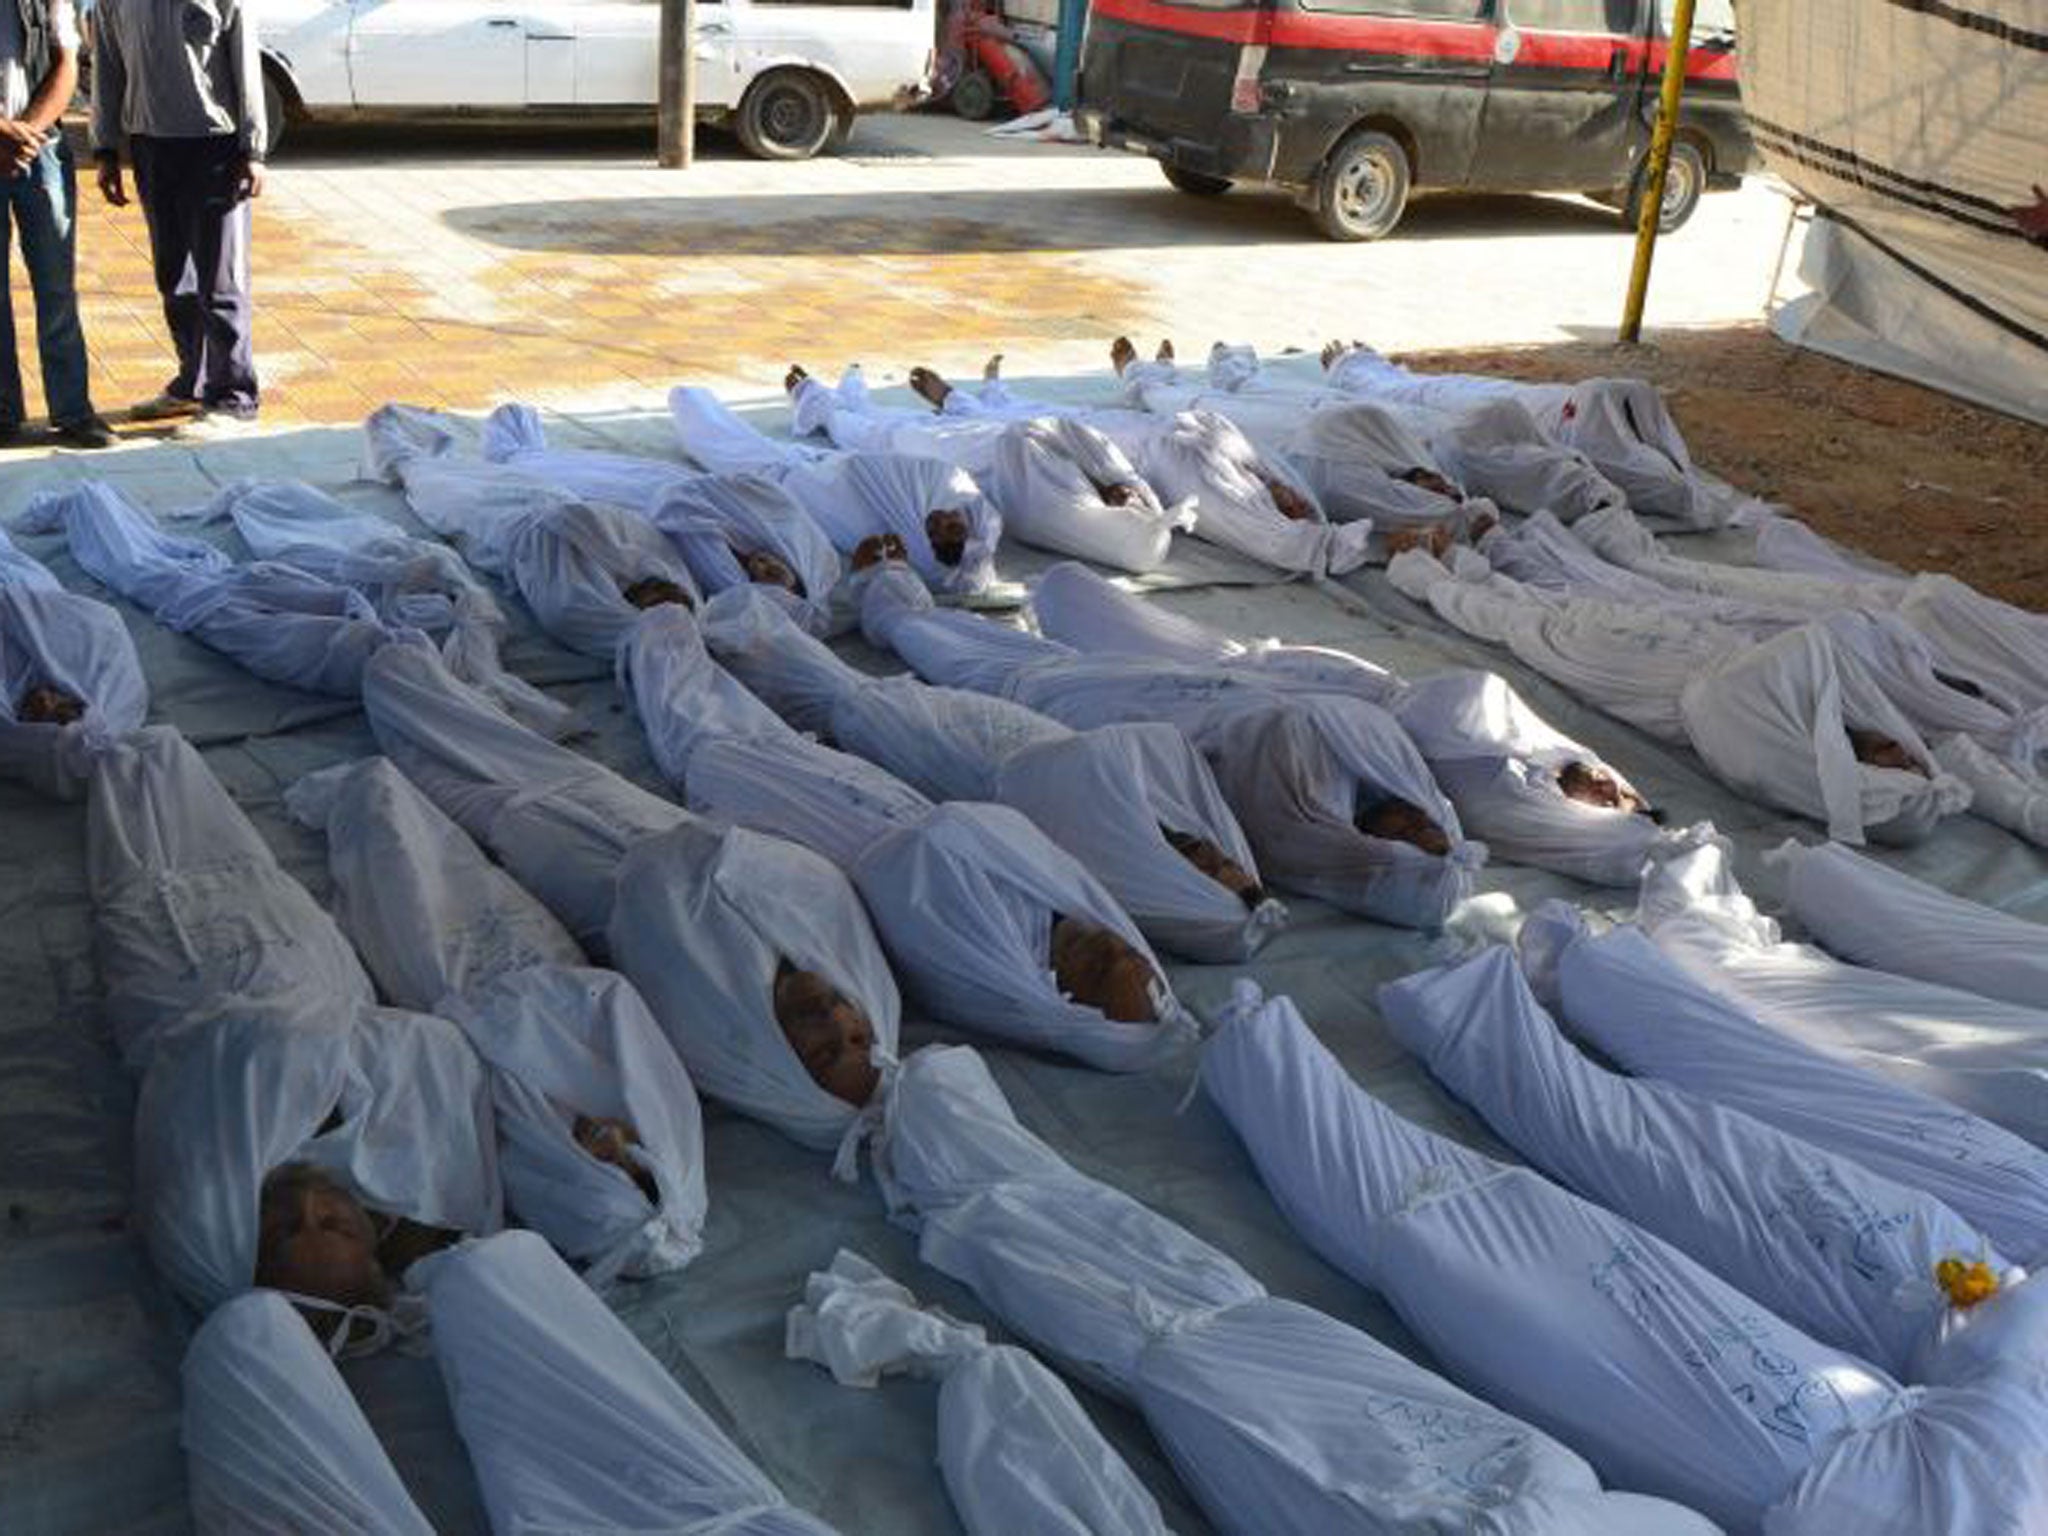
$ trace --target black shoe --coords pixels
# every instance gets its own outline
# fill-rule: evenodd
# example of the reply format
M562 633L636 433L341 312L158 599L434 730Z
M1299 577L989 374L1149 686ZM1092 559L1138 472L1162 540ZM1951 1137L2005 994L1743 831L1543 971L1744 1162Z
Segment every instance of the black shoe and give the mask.
M52 435L58 443L71 447L90 450L104 449L117 445L120 440L105 420L95 412L74 421L53 425Z

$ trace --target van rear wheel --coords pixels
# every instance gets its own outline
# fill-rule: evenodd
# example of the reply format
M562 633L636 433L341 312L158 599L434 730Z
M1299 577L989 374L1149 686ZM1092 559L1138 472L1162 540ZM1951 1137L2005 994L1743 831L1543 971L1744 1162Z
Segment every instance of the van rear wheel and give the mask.
M1406 206L1413 172L1405 149L1389 135L1373 130L1361 130L1344 139L1329 156L1315 182L1313 212L1317 225L1328 238L1343 241L1367 241L1382 238L1396 226Z
M1673 139L1659 223L1659 232L1668 234L1683 226L1693 214L1705 189L1707 173L1704 157L1696 146L1684 139ZM1621 205L1623 226L1632 231L1638 228L1649 160L1645 157Z
M1218 196L1229 191L1233 184L1229 179L1192 172L1166 162L1161 162L1161 170L1166 180L1176 189L1187 194L1206 197Z
M776 69L765 74L747 90L736 115L736 132L745 150L759 158L774 160L799 160L811 158L827 147L839 127L833 98L823 79L811 71L796 69Z

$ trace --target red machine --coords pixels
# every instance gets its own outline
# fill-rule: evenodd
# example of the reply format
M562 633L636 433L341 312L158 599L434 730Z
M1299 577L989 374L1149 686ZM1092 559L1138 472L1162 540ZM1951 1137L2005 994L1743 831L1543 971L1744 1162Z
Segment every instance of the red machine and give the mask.
M1051 101L1051 89L1040 67L1021 46L991 0L958 0L948 8L937 85L956 115L972 120L987 119L1004 100L1019 114L1040 110Z

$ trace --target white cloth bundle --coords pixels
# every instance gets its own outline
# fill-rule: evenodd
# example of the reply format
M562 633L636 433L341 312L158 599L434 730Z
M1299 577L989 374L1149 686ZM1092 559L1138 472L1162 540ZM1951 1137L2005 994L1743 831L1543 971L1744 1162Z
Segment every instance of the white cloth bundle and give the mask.
M1971 789L1970 812L2038 845L2048 848L2048 784L2038 773L2024 773L1968 736L1950 735L1931 744L1935 762Z
M1582 453L1549 438L1522 402L1505 398L1477 403L1463 410L1434 412L1427 439L1452 479L1507 510L1528 515L1546 510L1567 525L1625 502L1624 493Z
M191 1339L181 1369L183 1404L179 1435L186 1453L193 1525L203 1536L270 1536L285 1530L349 1531L365 1536L434 1536L433 1527L416 1505L325 1349L284 1295L268 1290L246 1292L214 1310Z
M857 1109L828 1093L808 1075L777 1021L772 999L776 974L781 963L818 974L861 1009L874 1032L873 1058L879 1067L895 1059L901 1008L896 985L865 909L845 875L823 858L797 845L743 829L722 830L687 817L669 833L640 840L618 869L619 900L608 935L615 963L639 989L702 1093L776 1127L806 1147L835 1150L856 1122Z
M391 634L362 595L289 566L262 562L239 567L213 545L165 533L148 512L106 481L89 481L37 494L16 525L30 532L63 531L81 568L176 631L188 633L265 680L346 698L358 694L366 659L389 640Z
M1057 1377L1022 1348L989 1344L983 1330L918 1304L913 1294L856 1254L841 1249L828 1269L809 1276L803 1304L790 1310L786 1332L786 1354L823 1365L844 1385L871 1388L894 1372L938 1380L938 1461L953 1503L970 1536L1170 1536L1155 1501Z
M788 493L771 480L755 475L701 475L678 482L658 502L651 513L656 527L672 541L689 565L698 586L708 597L750 580L740 562L740 554L768 553L783 561L803 589L788 598L808 626L822 633L831 625L830 598L842 575L842 563L827 536Z
M1685 558L1673 554L1628 507L1617 507L1573 525L1570 533L1603 560L1676 592L1741 601L1805 616L1837 608L1858 609L1891 607L1890 584L1880 580L1836 579Z
M1667 860L1653 861L1645 872L1639 920L1662 950L1692 976L1765 1022L1825 1052L1860 1064L1954 1103L2040 1144L2048 1144L2048 1011L1842 963L1808 946L1778 941L1777 924L1757 913L1728 870L1725 849L1709 844Z
M1536 981L1553 976L1562 1016L1575 1032L1629 1072L1663 1081L1723 1104L1909 1187L1927 1191L1988 1235L1996 1246L2031 1267L2048 1258L2048 1153L1989 1121L1776 1029L1690 976L1632 924L1592 936L1576 908L1550 901L1522 929L1523 960Z
M182 1039L203 1036L226 1010L288 1019L347 1019L373 1003L371 981L333 921L284 869L190 744L172 728L150 726L105 749L94 760L88 791L87 873L94 906L94 943L108 1014L124 1063L134 1072Z
M1133 572L1156 570L1170 554L1172 533L1193 526L1193 512L1184 506L1165 507L1128 458L1109 439L1080 421L1063 417L1048 417L1011 424L996 442L992 472L985 483L1004 513L1007 531L1028 544ZM1104 500L1104 487L1119 489L1127 499L1117 505Z
M1057 747L1079 734L1035 710L991 695L931 685L907 675L888 679L856 678L835 698L825 729L842 747L878 763L935 800L1001 800L1002 766L1018 754Z
M830 1527L792 1507L582 1281L531 1233L510 1232L436 1255L419 1265L443 1383L493 1530L501 1533L559 1531L591 1536L831 1536ZM258 1292L223 1310L195 1340L186 1362L186 1439L200 1529L235 1533L312 1528L404 1536L428 1530L333 1366L279 1296Z
M893 532L903 541L915 570L938 591L965 594L984 592L995 580L994 562L1003 521L972 475L943 459L890 452L842 452L768 437L735 415L709 390L687 385L670 391L669 408L684 453L719 474L756 473L778 481L824 531L843 555L850 556L865 538ZM931 546L926 520L933 511L959 511L968 521L968 539L959 560L949 564L938 559Z
M1033 589L1033 611L1044 632L1091 656L1117 651L1200 667L1223 666L1282 691L1328 691L1383 705L1395 715L1452 801L1467 834L1485 842L1491 854L1605 884L1634 884L1644 856L1664 835L1649 818L1572 801L1558 787L1556 772L1571 762L1604 770L1626 789L1628 779L1590 749L1555 730L1499 674L1462 671L1431 675L1412 683L1347 652L1266 641L1247 646L1130 594L1080 566L1068 562L1045 572Z
M102 745L141 727L149 709L148 688L128 629L110 605L64 590L41 564L17 549L0 531L0 775L15 778L48 795L71 800L81 793L93 753ZM68 724L21 720L18 713L28 691L43 686L58 688L85 706L81 718Z
M1897 612L1902 619L1928 638L1944 661L1944 668L1998 690L2020 707L2031 710L2048 706L2048 617L1985 596L1950 576L1924 573L1913 578L1899 595Z
M1665 609L1726 625L1753 637L1769 635L1812 618L1812 605L1788 601L1780 594L1724 593L1698 582L1673 586L1598 554L1574 529L1568 529L1549 512L1540 512L1511 529L1503 524L1484 535L1475 546L1496 572L1543 592Z
M712 736L698 743L692 754L686 791L690 809L716 822L749 828L808 847L850 873L869 849L898 829L917 825L933 807L931 801L871 762L801 738L782 725L782 737L756 738Z
M611 661L644 612L625 597L625 588L650 578L675 584L693 605L703 600L689 563L657 528L633 514L584 502L572 502L523 519L505 542L510 579L545 632L570 650Z
M1382 992L1383 1011L1396 1038L1494 1131L1547 1175L1670 1243L1817 1340L1854 1353L1905 1380L1952 1380L1938 1347L1951 1317L1974 1333L1985 1318L1983 1307L1952 1313L1936 1274L1942 1259L1983 1260L2008 1282L1994 1309L2039 1311L2010 1288L2033 1289L1979 1231L1935 1197L1734 1110L1665 1084L1622 1077L1596 1066L1563 1040L1528 988L1510 950L1496 946L1465 962L1419 973ZM2048 1348L2044 1339L2001 1341L2040 1360Z
M1877 676L1854 652L1836 644L1826 625L1807 625L1722 656L1685 684L1680 700L1688 737L1708 767L1731 786L1822 822L1837 840L1860 844L1867 836L1903 844L1924 837L1941 818L1967 808L1969 788L1937 766L1913 725L1889 698ZM1873 730L1901 746L1925 773L1875 766L1856 760L1847 729Z
M2032 1008L2048 1005L2048 928L1942 890L1834 844L1808 847L1787 841L1775 855L1785 875L1785 899L1789 911L1823 947L1847 961Z
M618 652L618 678L640 719L652 756L669 783L686 784L691 755L706 739L755 738L801 746L801 739L779 716L708 655L699 626L690 613L671 603L642 613Z
M363 707L378 744L403 773L563 923L587 950L600 954L614 902L614 881L622 855L644 840L692 819L681 807L638 788L601 764L532 733L453 675L429 646L391 645L366 670Z
M697 1252L706 1203L699 1112L689 1078L637 994L614 973L586 969L571 935L383 758L343 766L297 784L288 798L296 816L325 830L340 919L391 1002L436 1011L460 1025L491 1072L502 1179L513 1212L602 1283L615 1274L644 1275L681 1267ZM624 1171L594 1159L573 1137L577 1116L624 1120L639 1138L635 1154L659 1191L653 1202Z
M1196 1034L1196 1021L1177 1003L1145 938L1107 890L1078 863L1014 810L996 804L954 803L933 808L915 824L898 828L865 852L850 872L914 999L934 1018L1004 1041L1066 1054L1104 1071L1145 1070L1184 1049ZM1061 994L1051 963L1051 931L1061 915L1114 932L1153 967L1156 1023L1120 1023Z
M302 1160L324 1168L355 1193L365 1207L431 1226L478 1234L494 1231L502 1218L490 1088L483 1068L459 1029L441 1018L389 1009L327 1008L291 1014L238 1008L224 995L216 1022L177 1052L158 1055L144 1079L136 1113L137 1207L152 1257L176 1290L203 1312L252 1285L258 1261L260 1195L265 1178L281 1164Z
M1041 661L1074 657L1074 649L1022 629L953 610L939 610L910 572L886 567L878 570L863 596L860 620L863 636L876 648L894 651L927 682L997 694L1003 693L1012 673Z
M479 451L485 460L515 470L581 499L649 514L665 494L679 482L696 478L696 472L681 464L645 456L599 450L550 448L540 413L530 405L510 401L493 409L483 424Z
M1476 1400L1359 1331L1294 1303L1274 1299L1227 1256L1117 1190L1081 1175L1019 1123L979 1057L964 1048L928 1048L907 1060L893 1088L875 1171L893 1212L919 1232L921 1258L969 1287L1006 1324L1093 1384L1137 1406L1213 1522L1231 1536L1379 1536L1440 1528L1550 1536L1707 1536L1713 1527L1679 1509L1601 1491L1586 1464L1546 1436Z
M2048 1481L2040 1473L2039 1371L2020 1369L1965 1387L1909 1392L1880 1371L1814 1342L1650 1234L1522 1169L1502 1165L1402 1120L1356 1086L1283 998L1260 1004L1250 987L1205 1053L1202 1081L1248 1146L1269 1188L1300 1232L1331 1262L1384 1294L1435 1356L1490 1396L1583 1449L1604 1477L1681 1501L1738 1531L1915 1533L1958 1528L2019 1534L2048 1511ZM1402 982L1381 989L1382 1007L1398 1009ZM2011 1458L2031 1459L2031 1472L2014 1479Z

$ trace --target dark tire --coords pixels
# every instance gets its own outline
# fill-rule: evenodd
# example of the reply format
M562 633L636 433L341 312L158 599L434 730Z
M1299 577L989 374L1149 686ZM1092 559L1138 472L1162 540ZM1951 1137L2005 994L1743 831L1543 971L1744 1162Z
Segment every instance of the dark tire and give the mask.
M1313 214L1319 228L1329 239L1354 242L1381 239L1397 225L1406 205L1412 181L1412 168L1405 150L1396 139L1374 130L1361 130L1345 138L1329 156L1315 182Z
M982 121L991 117L997 107L998 95L992 78L984 71L977 69L968 72L954 85L949 97L949 103L955 115L968 121Z
M1205 197L1219 196L1229 191L1233 184L1229 179L1193 172L1161 161L1162 173L1169 184L1179 191L1191 195Z
M264 104L267 134L266 157L273 156L285 137L288 124L288 104L283 88L275 72L266 68L263 72Z
M823 78L807 70L777 69L764 75L749 88L735 116L735 129L742 146L755 157L771 160L801 160L813 157L830 145L840 125L832 92Z
M1695 212L1706 185L1707 171L1704 158L1695 144L1683 139L1673 141L1659 226L1660 233L1670 233L1682 227ZM1624 228L1633 230L1638 227L1648 164L1647 157L1631 182L1627 197L1620 207Z

